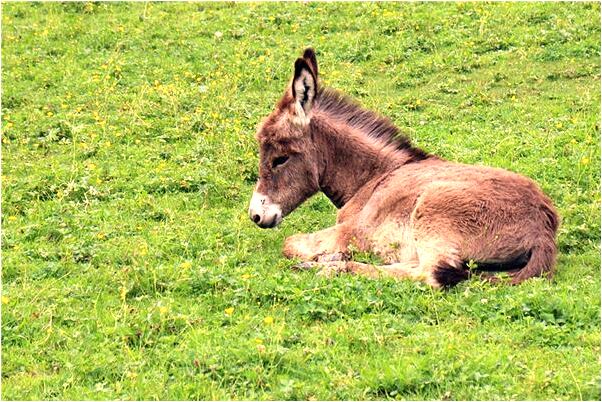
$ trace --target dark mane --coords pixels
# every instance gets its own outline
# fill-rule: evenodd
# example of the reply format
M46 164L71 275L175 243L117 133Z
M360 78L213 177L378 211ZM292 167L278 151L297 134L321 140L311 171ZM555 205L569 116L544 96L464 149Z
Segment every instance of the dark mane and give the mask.
M370 137L382 140L387 144L393 146L398 150L403 151L411 156L407 162L413 162L422 160L433 157L420 149L413 146L408 138L387 118L379 115L369 110L364 109L356 102L338 91L328 88L320 88L316 100L316 107L321 110L335 116Z

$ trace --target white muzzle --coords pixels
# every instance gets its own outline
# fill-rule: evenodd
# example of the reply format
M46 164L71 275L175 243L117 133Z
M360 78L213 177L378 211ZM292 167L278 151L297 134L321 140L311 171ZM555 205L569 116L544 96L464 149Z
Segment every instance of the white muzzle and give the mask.
M268 196L254 191L250 204L249 211L249 218L261 228L272 228L279 224L282 220L282 211L279 205L271 202Z

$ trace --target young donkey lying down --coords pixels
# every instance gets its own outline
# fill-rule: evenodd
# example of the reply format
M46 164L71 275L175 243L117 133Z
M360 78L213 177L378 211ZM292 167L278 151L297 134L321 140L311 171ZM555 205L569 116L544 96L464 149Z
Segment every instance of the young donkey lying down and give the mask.
M337 92L319 87L316 54L308 48L295 63L293 80L273 112L261 123L257 136L260 146L259 179L249 207L250 218L261 228L270 228L279 224L284 217L316 192L322 191L339 209L336 226L310 234L297 234L286 239L283 252L286 257L303 259L302 267L322 267L322 273L348 272L372 277L389 276L419 280L436 287L452 286L469 277L474 260L478 271L508 271L514 284L535 276L552 276L556 257L555 235L558 225L558 218L552 203L530 179L502 169L466 165L447 161L412 146L389 120L362 108ZM349 261L350 246L375 253L387 264L379 266Z

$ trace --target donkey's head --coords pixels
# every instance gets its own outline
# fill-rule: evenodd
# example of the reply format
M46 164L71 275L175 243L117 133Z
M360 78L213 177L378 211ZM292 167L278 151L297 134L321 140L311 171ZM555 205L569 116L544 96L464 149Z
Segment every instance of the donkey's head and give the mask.
M278 103L275 109L260 125L256 136L260 147L259 178L250 203L249 212L250 218L261 228L272 228L279 224L286 215L319 190L319 177L318 160L310 131L311 108L318 92L318 68L315 52L311 49L306 49L302 58L298 58L294 65L294 76L284 95Z

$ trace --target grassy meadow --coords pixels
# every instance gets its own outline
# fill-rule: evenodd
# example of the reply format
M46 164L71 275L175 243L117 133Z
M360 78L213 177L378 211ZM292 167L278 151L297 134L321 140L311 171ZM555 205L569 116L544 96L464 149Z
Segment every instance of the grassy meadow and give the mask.
M2 3L2 400L15 399L288 399L600 400L600 3L265 3ZM337 211L322 194L312 198L272 230L260 230L247 217L247 207L257 175L256 126L272 109L291 77L294 61L307 45L317 50L323 84L345 91L369 108L388 116L422 148L451 160L506 168L534 178L555 203L562 218L557 275L551 283L537 278L517 287L497 286L470 280L449 291L433 290L420 283L341 276L330 279L294 270L280 252L285 236L332 226Z

